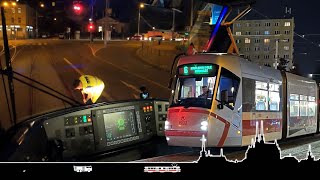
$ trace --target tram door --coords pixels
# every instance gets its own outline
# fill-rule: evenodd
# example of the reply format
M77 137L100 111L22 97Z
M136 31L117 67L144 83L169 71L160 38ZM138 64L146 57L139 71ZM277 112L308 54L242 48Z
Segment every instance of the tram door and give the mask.
M213 144L219 147L238 144L241 145L241 134L237 134L237 132L234 127L241 129L241 94L242 94L240 86L241 86L240 82L240 78L228 70L222 67L220 75L220 78L218 86L216 99L213 104L212 108L216 113L217 117L212 126L211 133L213 138L208 140L210 144ZM228 140L227 136L228 137L235 137Z

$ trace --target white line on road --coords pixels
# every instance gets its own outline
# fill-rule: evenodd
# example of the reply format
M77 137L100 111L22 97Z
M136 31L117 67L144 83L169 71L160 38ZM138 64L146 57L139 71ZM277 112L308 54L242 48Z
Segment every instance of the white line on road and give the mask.
M130 84L123 81L121 81L124 85L133 90L139 93L141 92L138 88L133 85ZM139 99L140 97L137 95L133 93L132 95L133 95L135 99Z
M88 45L91 50L93 56L97 56L95 54L101 49L105 48L104 47L96 49L98 50L94 50L94 48L89 44Z
M168 88L158 83L148 79L135 73L129 71L114 64L105 60L100 58L100 57L94 55L97 59L101 60L101 61L111 65L123 71L133 75L144 80L156 85L165 89L169 89Z
M23 48L24 50L24 45L22 48L18 50L18 52L14 54L15 55L11 58L11 62L13 62L13 61L22 50Z
M121 81L123 84L130 88L139 93L141 92L138 88L133 85L130 84L123 81Z
M64 58L63 58L65 62L69 64L78 74L83 75L85 74L82 72L73 65L68 59ZM103 91L102 94L103 98L104 97L109 101L114 101L114 99L106 93Z
M68 63L73 69L81 75L84 75L84 73L83 73L72 64L68 59L64 58L64 61Z

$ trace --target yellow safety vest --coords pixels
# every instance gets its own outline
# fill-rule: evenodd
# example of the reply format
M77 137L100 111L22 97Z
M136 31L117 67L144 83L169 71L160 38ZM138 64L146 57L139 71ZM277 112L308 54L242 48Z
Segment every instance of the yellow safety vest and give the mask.
M83 90L86 94L86 91L91 91L89 92L93 93L92 102L95 103L100 96L104 88L104 84L103 81L98 78L94 76L88 75L83 75L78 79L81 81L83 88Z

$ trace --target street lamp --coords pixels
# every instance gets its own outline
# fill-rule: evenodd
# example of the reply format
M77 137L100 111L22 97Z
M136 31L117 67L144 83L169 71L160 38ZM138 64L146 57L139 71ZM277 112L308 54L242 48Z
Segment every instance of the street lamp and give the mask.
M139 5L139 9L138 20L138 35L140 35L140 22L141 14L140 9L144 8L145 5L142 3Z
M172 8L173 14L172 27L172 39L174 39L175 23L175 11L182 13L183 12L175 8Z
M36 38L38 38L38 11L39 9L37 5L36 12ZM42 2L40 5L41 8L44 8L44 4Z

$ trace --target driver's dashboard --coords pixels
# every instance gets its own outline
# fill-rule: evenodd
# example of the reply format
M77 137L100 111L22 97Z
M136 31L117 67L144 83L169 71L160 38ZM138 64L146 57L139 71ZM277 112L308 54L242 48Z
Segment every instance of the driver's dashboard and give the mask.
M167 117L167 110L169 105L168 101L151 99L149 100L139 100L127 102L123 102L91 107L67 113L59 113L59 116L44 117L25 134L24 140L19 146L12 156L8 157L8 161L24 161L33 157L31 161L44 161L43 156L50 156L49 161L64 161L77 160L79 157L102 153L140 143L149 140L154 136L164 136L164 131L165 121ZM36 151L39 157L36 157Z

